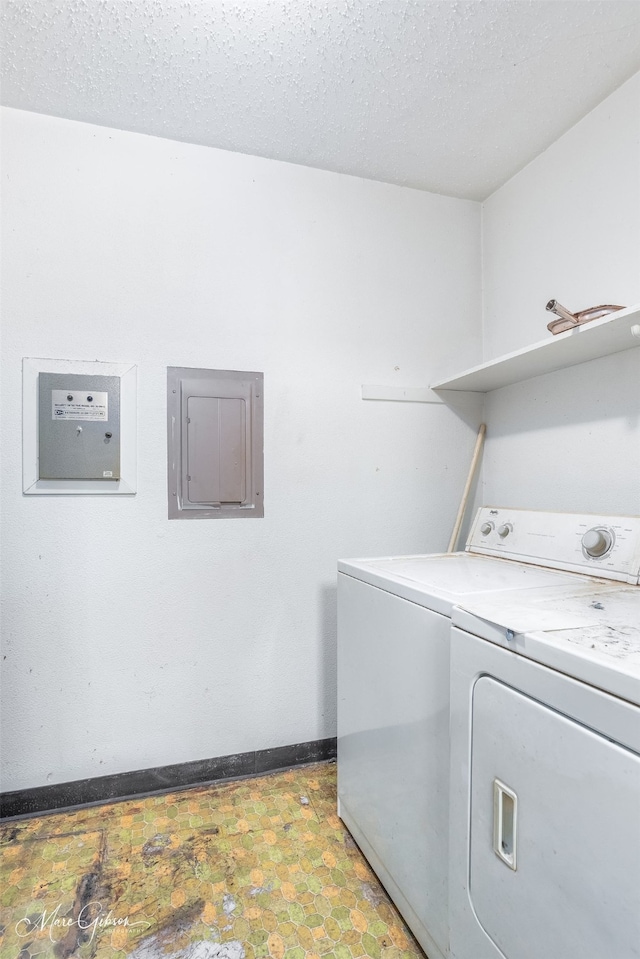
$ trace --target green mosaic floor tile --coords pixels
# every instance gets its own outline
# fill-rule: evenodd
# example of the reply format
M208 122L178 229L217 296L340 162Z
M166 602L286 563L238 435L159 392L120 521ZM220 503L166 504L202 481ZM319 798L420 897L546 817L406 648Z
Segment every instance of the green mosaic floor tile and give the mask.
M93 900L105 901L110 892L105 884L105 836L103 831L68 834L59 830L54 834L39 838L30 838L3 846L0 873L0 921L4 930L1 955L48 955L58 945L58 953L83 957L93 955L92 942L99 929L94 923L99 911Z
M421 952L335 812L336 769L334 764L322 764L258 778L10 823L0 831L0 849L5 877L2 902L4 934L0 942L0 955L12 959L206 959L421 959ZM76 916L89 896L92 902L95 929L80 929ZM53 912L69 926L50 928ZM20 936L29 925L30 936Z

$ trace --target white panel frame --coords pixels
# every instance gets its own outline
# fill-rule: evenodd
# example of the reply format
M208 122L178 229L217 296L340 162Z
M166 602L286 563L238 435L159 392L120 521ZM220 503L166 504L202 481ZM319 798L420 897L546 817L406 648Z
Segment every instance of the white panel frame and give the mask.
M124 363L36 358L23 359L23 493L29 495L76 494L135 494L137 490L137 365L130 362ZM38 421L38 377L40 372L116 376L120 377L121 478L117 481L101 480L39 480Z

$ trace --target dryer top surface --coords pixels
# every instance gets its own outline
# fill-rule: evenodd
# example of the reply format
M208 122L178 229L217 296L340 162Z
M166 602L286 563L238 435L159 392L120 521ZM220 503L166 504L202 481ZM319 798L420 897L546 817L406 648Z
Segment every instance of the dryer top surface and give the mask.
M463 601L452 613L453 624L471 634L498 644L519 654L640 705L640 586L584 585L577 589L543 590L510 593L502 597L480 597Z

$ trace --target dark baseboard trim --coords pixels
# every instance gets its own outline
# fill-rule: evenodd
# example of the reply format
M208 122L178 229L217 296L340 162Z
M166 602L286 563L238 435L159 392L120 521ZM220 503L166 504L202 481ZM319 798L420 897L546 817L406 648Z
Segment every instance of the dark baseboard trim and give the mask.
M49 812L60 812L72 808L117 801L188 788L221 781L244 778L310 763L334 760L338 751L336 737L226 756L188 762L9 792L0 793L0 819L21 818Z

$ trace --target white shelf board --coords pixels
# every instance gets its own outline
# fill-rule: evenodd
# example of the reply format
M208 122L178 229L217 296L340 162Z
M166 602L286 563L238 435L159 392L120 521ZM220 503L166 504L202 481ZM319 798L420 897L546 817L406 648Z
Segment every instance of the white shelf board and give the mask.
M433 390L487 392L546 373L552 372L604 356L640 346L640 304L630 307L554 336L522 349L477 366L453 377L431 384Z
M442 404L443 400L436 395L429 387L409 387L374 385L362 385L361 390L362 400L382 400L393 401L416 402L436 404Z

